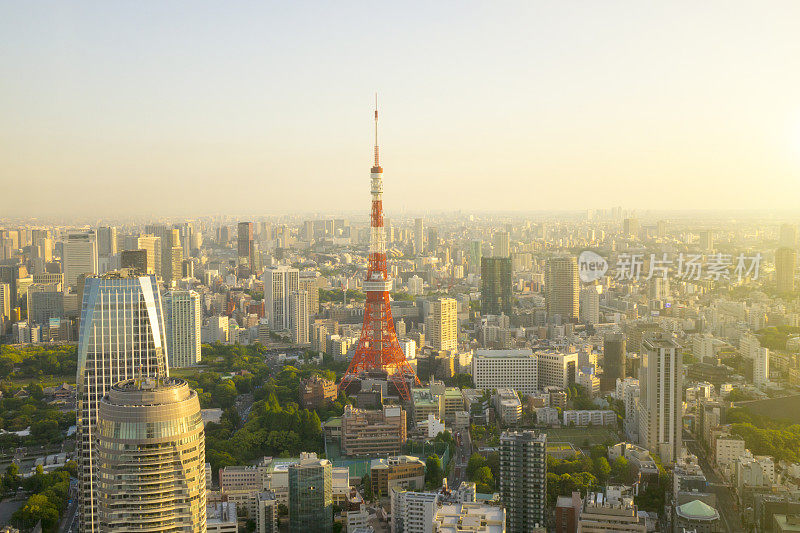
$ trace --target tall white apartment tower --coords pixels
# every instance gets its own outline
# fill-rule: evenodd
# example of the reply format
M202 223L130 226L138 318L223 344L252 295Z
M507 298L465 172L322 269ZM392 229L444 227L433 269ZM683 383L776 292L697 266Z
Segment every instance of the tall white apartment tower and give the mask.
M117 228L113 226L108 227L99 227L97 231L97 240L98 256L103 257L108 257L117 253Z
M292 292L299 290L299 270L286 266L279 266L265 269L262 277L264 286L265 310L269 314L270 329L274 331L291 330L290 297Z
M770 353L768 348L759 347L753 351L753 383L758 387L764 387L769 381L769 371Z
M78 347L78 359L76 380L77 396L77 407L76 411L80 530L84 532L99 532L97 475L100 467L95 452L99 436L97 425L100 400L117 382L130 379L167 377L168 369L165 353L164 325L158 285L154 275L138 277L130 276L125 272L113 272L100 276L90 276L86 278L83 295Z
M432 302L431 315L431 339L432 345L435 350L457 350L458 346L458 334L457 303L455 299L451 298L440 298Z
M201 334L202 320L201 299L198 293L192 290L172 290L165 293L163 301L163 306L165 318L165 335L169 365L174 368L192 366L198 364L201 359Z
M309 296L307 290L296 290L291 292L290 297L290 318L292 338L294 343L304 345L310 343L309 334L309 323L308 302Z
M505 258L510 257L510 236L509 232L505 231L500 231L494 234L494 247L493 256Z
M81 274L98 274L98 259L96 241L96 237L93 231L68 233L63 245L62 257L64 270L64 282L66 287L71 287L76 285L78 279Z
M642 342L642 354L640 371L639 432L640 443L652 452L658 454L663 462L676 462L680 455L682 444L682 360L679 345L672 335L660 332L649 334Z

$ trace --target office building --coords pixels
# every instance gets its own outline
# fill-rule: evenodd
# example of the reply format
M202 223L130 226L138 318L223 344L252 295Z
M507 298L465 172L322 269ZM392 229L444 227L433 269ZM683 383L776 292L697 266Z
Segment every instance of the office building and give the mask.
M182 278L183 248L180 242L180 229L170 229L165 232L166 245L162 247L162 253L163 269L162 276L166 284L172 284Z
M494 242L493 257L506 258L510 257L510 236L509 232L503 231L499 231L494 234Z
M197 393L189 388L185 380L161 377L128 379L115 384L102 398L99 405L96 457L99 510L97 516L100 532L135 531L181 531L202 533L206 531L206 483L204 430Z
M481 310L482 315L497 315L504 314L511 317L512 311L512 296L511 281L512 271L510 258L481 257L481 279L482 283Z
M416 218L414 221L414 230L413 249L414 255L420 255L424 250L424 227L422 218Z
M602 361L603 373L601 379L601 390L611 390L616 386L617 380L624 380L626 377L626 342L624 334L616 332L606 334L603 339L603 363Z
M308 294L305 290L295 290L290 293L289 303L290 305L290 325L292 337L292 342L296 344L306 345L310 343L309 336Z
M313 277L300 275L298 285L299 289L308 292L308 313L309 317L319 314L319 299L320 279L314 275Z
M623 235L628 237L634 239L638 237L640 232L640 224L638 218L627 218L623 220Z
M372 410L356 408L347 404L341 419L341 445L342 453L349 456L399 455L407 439L406 411L402 407L386 405L381 409Z
M436 350L457 350L458 346L458 321L457 316L458 308L456 300L452 298L438 298L432 302L430 314L431 318L431 327L430 336L432 347Z
M402 455L371 460L370 469L370 477L373 495L389 496L391 488L396 487L409 491L423 490L425 481L425 463L416 457Z
M91 532L98 531L96 475L99 469L95 456L96 426L100 399L118 382L134 378L163 377L167 375L167 363L165 353L164 324L159 290L155 276L135 277L123 271L85 278L78 346L76 426L77 430L76 452L78 467L81 530Z
M237 247L239 264L246 264L252 271L254 267L254 243L253 222L239 222L237 228Z
M76 286L80 275L89 275L98 273L98 260L95 236L94 232L89 231L81 232L69 233L63 243L62 256L65 288Z
M713 231L708 230L704 230L699 233L699 246L701 250L706 251L712 251L714 247Z
M11 295L11 288L10 284L0 282L0 334L3 334L3 326L4 322L10 319L12 307L16 307L16 305L12 305L12 302L16 303L14 298Z
M299 462L289 466L288 471L289 495L289 521L290 531L297 532L327 533L332 531L333 506L332 487L332 465L327 459L318 459L316 453L302 453Z
M770 352L768 348L758 347L753 353L753 384L758 387L763 387L769 383L770 361Z
M642 342L642 348L639 384L640 388L639 411L639 440L642 445L653 453L657 453L664 463L675 462L680 457L682 442L682 356L679 350L680 346L670 334L656 332L646 335Z
M593 325L599 323L600 319L600 295L596 286L590 286L580 291L579 302L579 320L582 324Z
M265 309L270 321L270 328L274 331L280 331L291 330L292 324L290 309L290 295L299 289L299 269L283 266L265 268L263 275Z
M546 510L547 463L546 458L546 435L532 430L526 430L519 432L504 432L500 439L500 462L499 485L500 499L506 510L506 528L509 533L527 533L536 528L545 526Z
M785 294L794 292L795 286L794 280L796 267L796 250L791 248L780 248L776 250L775 257L776 286L778 293Z
M117 228L112 226L110 227L99 227L97 231L97 241L98 257L109 257L117 253Z
M532 353L531 349L521 349L517 350L477 350L472 360L472 374L476 388L482 390L489 390L503 388L511 388L526 394L533 394L539 390L539 363L537 355Z
M41 325L48 324L51 318L60 318L64 316L64 296L60 284L34 284L28 287L27 296L28 324L32 326L36 324Z
M608 486L605 493L588 493L582 505L579 516L577 532L582 533L598 533L613 532L646 533L647 528L644 520L638 516L638 511L632 495L625 494L623 487Z
M536 353L538 360L538 379L539 389L543 390L547 387L556 387L560 389L564 389L574 384L577 376L578 352L566 353L550 351L540 351Z
M162 250L161 237L146 234L138 237L137 249L146 250L147 258L147 274L154 274L160 277L162 276Z
M153 269L148 267L148 254L147 250L141 249L135 250L125 250L120 253L120 263L121 269L134 269L139 275L146 275L148 271Z
M578 266L576 257L556 257L548 259L546 263L545 293L547 317L552 323L557 315L561 322L577 322L579 317L579 287Z
M468 272L475 275L480 274L481 270L482 246L482 241L478 240L470 240L467 256Z
M163 301L163 307L165 319L165 334L168 358L170 367L177 368L197 365L201 359L201 334L202 320L201 299L198 293L192 290L172 290L165 293Z

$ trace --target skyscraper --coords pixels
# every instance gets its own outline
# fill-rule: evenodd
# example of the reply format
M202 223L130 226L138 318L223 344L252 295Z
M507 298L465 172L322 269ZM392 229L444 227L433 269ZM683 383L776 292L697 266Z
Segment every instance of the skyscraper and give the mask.
M292 341L296 344L309 344L309 325L308 302L308 292L304 290L296 290L291 292L290 297L290 308Z
M270 323L270 329L274 331L291 330L292 324L290 309L290 299L291 293L299 289L299 269L284 266L278 266L265 269L262 276L264 291L265 311L268 315Z
M163 307L165 318L165 334L169 366L175 368L191 366L201 362L201 333L202 319L201 300L199 294L192 290L172 290L165 293L163 301Z
M640 226L638 218L627 218L623 220L623 234L628 237L634 239L638 237L640 230Z
M711 230L704 230L699 233L699 246L701 250L706 251L712 251L714 246L713 233Z
M758 387L763 387L769 382L770 352L768 348L759 347L753 351L753 384Z
M161 237L150 234L140 235L138 239L138 249L146 250L147 254L147 274L154 274L162 278L162 250Z
M117 253L117 228L113 226L108 227L99 227L97 231L97 242L98 256L103 257L108 257Z
M616 379L625 379L626 375L626 343L624 334L618 332L606 334L603 340L603 372L601 382L601 386L602 390L614 390L616 386Z
M478 240L473 240L469 242L468 259L468 263L469 273L476 274L480 274L481 270L482 245L482 241Z
M64 278L65 288L73 287L77 284L78 278L81 274L98 274L98 262L96 242L94 232L90 231L76 232L68 234L63 244L62 260L64 265Z
M797 226L794 224L787 224L789 223L780 225L779 236L779 247L794 248L797 246Z
M794 278L796 266L796 251L791 248L780 248L776 250L775 257L776 281L776 286L778 293L783 294L792 293L795 287Z
M680 456L682 444L682 356L679 350L680 346L672 335L662 332L646 333L642 343L642 353L640 371L639 435L640 443L652 452L658 454L664 463L675 462Z
M499 231L494 234L494 247L493 256L498 257L505 258L510 257L510 236L509 232L505 231Z
M166 251L166 256L162 256L163 264L163 278L165 283L169 285L182 278L183 249L180 242L180 229L171 229L166 232L167 245L161 249Z
M497 315L503 313L509 316L512 314L512 298L511 283L512 267L510 258L481 257L481 279L482 283L481 306L481 314L486 315L490 314Z
M424 249L424 227L422 218L416 218L414 222L415 223L414 230L414 237L413 246L414 256L422 253Z
M547 260L546 267L545 290L547 315L550 322L558 314L563 322L576 322L579 317L579 283L577 259L573 256L554 257Z
M593 325L599 322L600 298L597 286L592 285L585 288L580 291L579 319L581 323Z
M505 432L500 437L500 466L499 487L500 499L506 509L506 532L511 533L528 533L536 527L545 527L546 507L547 465L546 456L546 435L532 430Z
M160 297L155 276L134 277L123 271L87 277L84 285L78 347L78 362L76 379L77 395L76 424L81 530L91 532L98 531L96 475L99 467L94 454L98 434L96 426L100 399L114 384L127 379L166 376L168 369L165 353L164 326Z
M189 388L185 381L175 378L141 378L122 381L114 385L100 400L97 430L98 441L96 450L97 462L98 508L96 529L102 532L139 531L206 532L206 486L204 430L197 393Z
M432 347L436 350L457 350L458 346L458 332L457 303L455 299L451 298L438 298L432 302L431 311L431 331L430 331Z
M148 255L147 250L141 249L136 250L123 250L120 254L120 268L125 269L131 268L141 275L146 275L148 272Z
M254 267L254 243L253 222L239 222L238 225L237 244L239 263L242 264L246 262L247 266L253 271Z
M332 531L333 506L332 491L332 464L326 459L319 459L315 453L301 453L300 461L289 466L288 470L289 492L289 521L290 531L297 532L326 533Z

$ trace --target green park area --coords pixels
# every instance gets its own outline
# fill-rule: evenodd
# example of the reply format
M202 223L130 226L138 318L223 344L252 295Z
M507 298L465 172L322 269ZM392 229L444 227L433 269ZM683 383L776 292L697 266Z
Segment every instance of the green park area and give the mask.
M548 443L555 442L568 442L572 444L576 447L587 448L599 444L604 444L609 441L618 442L620 438L615 430L603 427L577 427L573 428L550 428L543 430L547 435L547 439Z

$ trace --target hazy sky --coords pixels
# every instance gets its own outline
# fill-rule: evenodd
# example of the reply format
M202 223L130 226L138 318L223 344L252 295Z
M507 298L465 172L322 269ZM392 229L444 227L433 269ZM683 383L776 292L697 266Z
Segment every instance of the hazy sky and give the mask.
M800 1L740 2L688 2L373 2L3 2L0 7L0 215L152 213L165 215L201 213L262 214L291 211L368 209L373 93L379 91L381 106L381 150L388 210L530 210L622 206L633 208L798 208L800 185Z

